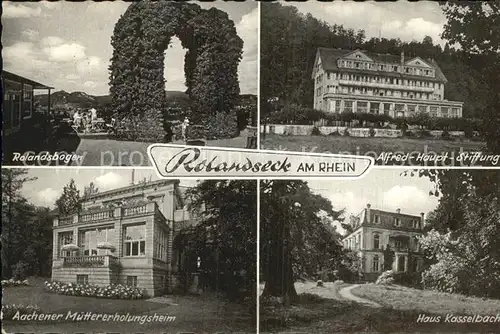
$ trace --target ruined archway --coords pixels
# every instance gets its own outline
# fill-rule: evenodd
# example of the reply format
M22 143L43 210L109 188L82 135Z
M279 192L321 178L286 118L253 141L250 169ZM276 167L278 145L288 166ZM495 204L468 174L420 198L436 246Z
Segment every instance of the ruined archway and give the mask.
M164 117L165 109L164 51L168 47L173 36L177 36L186 50L184 69L187 93L191 101L191 124L197 124L198 137L213 138L235 137L238 133L235 108L240 93L237 70L242 54L243 41L237 35L234 23L225 12L213 8L206 10L195 4L160 1L141 1L130 5L127 10L116 23L111 42L114 49L110 67L110 91L117 124L116 129L119 138L130 140L159 142L168 141L170 126Z

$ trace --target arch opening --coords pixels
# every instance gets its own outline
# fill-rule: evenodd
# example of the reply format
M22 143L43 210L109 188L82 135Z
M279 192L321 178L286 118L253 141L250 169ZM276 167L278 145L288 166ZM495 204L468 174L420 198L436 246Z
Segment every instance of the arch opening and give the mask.
M225 12L212 8L205 10L192 3L152 2L132 3L116 24L112 39L113 53L110 69L110 91L117 124L116 136L125 140L167 142L172 139L172 115L166 103L164 68L168 71L170 67L165 53L175 35L186 50L184 57L184 72L186 93L189 97L192 137L207 139L236 137L238 133L236 114L234 108L240 95L237 68L242 56L243 41L237 35L234 23Z

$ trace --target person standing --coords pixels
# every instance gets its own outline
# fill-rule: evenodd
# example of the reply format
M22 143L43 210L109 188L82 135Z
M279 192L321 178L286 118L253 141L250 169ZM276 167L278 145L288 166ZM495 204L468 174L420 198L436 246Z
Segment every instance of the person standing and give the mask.
M186 117L183 122L182 125L182 129L181 127L182 133L182 137L184 141L187 141L187 134L189 123L189 119Z

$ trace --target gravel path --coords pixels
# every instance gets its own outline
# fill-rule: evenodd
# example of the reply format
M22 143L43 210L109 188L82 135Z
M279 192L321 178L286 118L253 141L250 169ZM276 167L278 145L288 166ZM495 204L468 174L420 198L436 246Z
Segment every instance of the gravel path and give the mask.
M341 289L339 291L340 296L344 298L345 299L369 306L379 308L381 307L381 305L377 303L370 300L359 297L352 294L351 290L359 286L357 283L356 285L352 285Z

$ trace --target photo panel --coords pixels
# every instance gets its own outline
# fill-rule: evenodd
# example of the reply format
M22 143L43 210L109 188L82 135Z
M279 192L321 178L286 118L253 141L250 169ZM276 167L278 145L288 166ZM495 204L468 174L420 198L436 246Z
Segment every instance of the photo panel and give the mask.
M500 71L497 21L500 11L497 4L466 2L455 3L421 2L267 2L261 4L260 105L260 149L272 150L361 155L372 156L378 165L463 167L468 166L498 166L500 157L498 109L500 105L498 75Z
M253 180L230 180L158 179L152 169L4 168L2 168L2 318L2 327L6 332L35 333L104 333L256 333L257 301L257 182Z
M153 143L257 149L258 3L253 1L238 4L223 2L83 2L49 1L20 3L4 2L2 17L3 33L3 55L2 87L4 92L3 111L3 165L48 166L150 166L146 148Z
M497 331L500 321L500 271L498 254L500 235L500 170L456 169L399 169L377 169L357 181L313 179L279 180L262 180L260 184L259 293L259 333L492 333Z

